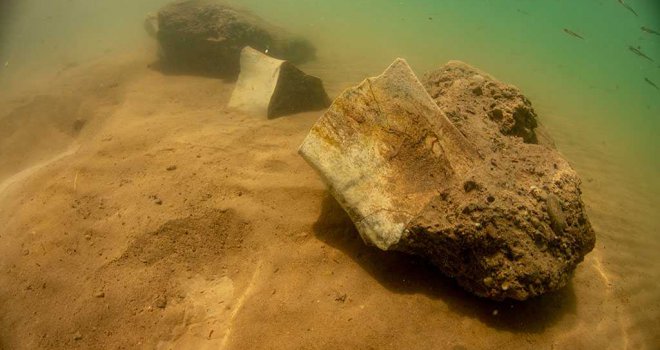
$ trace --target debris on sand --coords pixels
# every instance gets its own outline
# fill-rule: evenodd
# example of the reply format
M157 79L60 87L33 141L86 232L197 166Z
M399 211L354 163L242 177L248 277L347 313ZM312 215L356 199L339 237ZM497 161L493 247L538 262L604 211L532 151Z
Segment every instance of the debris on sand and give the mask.
M296 113L327 108L331 103L320 79L306 74L289 62L270 57L250 47L242 49L241 58L241 71L237 83L230 100L229 107L253 114L273 118Z
M401 251L426 258L472 293L495 300L512 299L523 300L558 289L565 285L576 266L594 246L595 237L580 198L580 181L573 169L552 147L536 144L534 113L509 109L519 104L519 97L509 89L504 89L485 75L464 68L465 76L449 76L441 71L427 75L426 88L433 91L432 98L404 60L398 59L379 77L367 79L358 86L344 92L310 131L299 151L309 164L320 173L335 198L351 217L364 241L381 249ZM445 96L465 99L453 101L470 109L471 100L485 101L502 91L495 106L501 113L489 113L475 108L472 115L456 116L450 121L439 105L446 105ZM455 73L456 62L444 71Z
M176 1L163 7L158 14L158 24L153 24L147 17L148 31L157 30L156 36L160 45L161 60L163 67L170 70L216 76L233 79L239 74L239 60L241 49L246 46L251 46L262 52L266 50L274 57L290 61L296 65L315 59L315 47L306 40L295 37L249 13L234 9L226 5L204 0L186 0Z
M159 195L150 195L149 198L157 205L162 205L163 203L162 199L157 196Z
M164 309L167 305L167 299L164 295L160 295L155 299L155 303L154 303L157 308Z

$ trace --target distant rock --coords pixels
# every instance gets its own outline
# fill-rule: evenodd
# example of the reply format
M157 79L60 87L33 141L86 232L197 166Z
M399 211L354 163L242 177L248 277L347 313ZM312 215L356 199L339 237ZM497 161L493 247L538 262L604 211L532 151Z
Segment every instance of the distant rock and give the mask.
M262 115L269 118L273 118L300 112L327 108L331 103L320 79L306 74L301 71L289 62L272 58L250 47L245 47L241 55L241 72L229 103L229 107L258 115Z
M150 13L148 13L143 23L143 29L144 27L146 33L151 37L155 39L157 39L158 31L158 17L156 14Z
M460 285L477 295L497 300L509 298L522 300L560 288L565 285L576 266L593 247L595 238L580 198L580 181L567 162L553 148L535 144L535 116L530 106L524 120L508 119L502 106L502 118L491 119L484 110L450 121L439 106L470 106L471 96L455 93L466 101L436 100L443 96L441 92L432 99L405 61L397 60L381 76L369 79L342 94L312 129L300 148L300 153L325 181L332 194L347 212L365 241L383 250L397 250L421 256L434 263L443 273L456 279ZM471 76L473 83L456 82L465 85L476 98L490 94L485 78ZM521 108L526 106L526 99L520 99ZM450 87L452 78L442 81ZM427 87L434 81L427 78Z
M158 12L158 24L151 23L147 18L148 31L158 30L156 34L160 45L160 54L163 67L170 70L229 78L236 78L239 72L239 59L241 50L247 45L263 52L267 51L272 56L299 64L315 58L315 48L307 40L294 37L280 29L247 12L234 9L228 6L205 0L184 0L174 2L165 6Z

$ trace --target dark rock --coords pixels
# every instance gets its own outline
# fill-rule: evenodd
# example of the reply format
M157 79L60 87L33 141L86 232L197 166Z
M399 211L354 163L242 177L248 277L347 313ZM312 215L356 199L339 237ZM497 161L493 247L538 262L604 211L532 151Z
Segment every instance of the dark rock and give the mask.
M162 64L166 70L223 77L233 79L239 74L240 51L246 46L250 46L262 52L267 52L274 57L298 64L314 59L316 50L307 40L294 37L278 28L247 12L234 9L226 5L204 0L183 0L166 5L158 12L158 25L150 25L150 28L157 28L157 36L160 46Z

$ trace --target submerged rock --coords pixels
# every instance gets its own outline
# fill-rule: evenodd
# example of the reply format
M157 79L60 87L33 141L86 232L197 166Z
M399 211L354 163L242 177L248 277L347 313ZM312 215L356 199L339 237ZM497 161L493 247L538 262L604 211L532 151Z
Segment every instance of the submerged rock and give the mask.
M523 122L524 127L504 128L505 124L477 114L454 125L421 84L405 61L397 60L381 76L367 80L342 94L312 129L300 148L300 153L323 178L332 194L347 212L365 241L383 250L397 250L421 256L434 263L443 273L454 278L466 289L480 296L498 300L509 298L522 300L563 287L576 266L594 246L594 235L580 199L580 181L567 162L552 148L522 141L533 142L535 118ZM448 100L439 104L453 105Z
M150 13L148 13L143 23L143 27L146 33L151 37L155 39L157 39L158 35L158 17L156 14Z
M306 74L287 61L279 60L268 56L250 47L242 49L241 60L241 71L237 83L230 100L229 107L247 112L272 118L306 111L324 109L331 103L320 79Z
M493 138L500 138L504 136L513 136L520 137L525 143L540 144L554 147L554 143L537 119L537 115L530 101L516 87L500 82L486 73L459 61L452 61L437 70L427 73L422 80L424 85L428 92L452 122L473 142L478 143L480 147L487 147Z
M297 38L247 12L237 10L225 5L206 0L185 0L174 2L165 6L158 12L158 24L152 26L157 29L157 36L160 46L162 64L166 69L232 78L238 76L240 52L246 46L251 46L260 51L266 51L272 56L290 61L297 64L312 60L315 56L315 47L304 39Z
M386 251L399 244L404 236L407 225L427 204L437 193L438 188L455 173L467 171L478 157L478 153L445 117L426 92L404 60L397 60L382 76L366 80L356 87L345 91L336 99L331 107L312 129L300 149L300 153L323 177L333 195L348 213L365 241Z

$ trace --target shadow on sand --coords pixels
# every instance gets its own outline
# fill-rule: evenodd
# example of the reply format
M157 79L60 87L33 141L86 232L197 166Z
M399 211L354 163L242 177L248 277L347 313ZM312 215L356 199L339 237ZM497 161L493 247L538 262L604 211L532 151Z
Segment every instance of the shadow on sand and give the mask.
M218 79L226 83L233 83L237 81L239 72L235 71L225 72L213 72L191 66L180 65L178 66L169 65L161 59L156 59L147 65L147 68L160 73L166 76L194 76L208 78Z
M476 318L491 327L514 332L525 332L538 333L558 322L567 314L576 313L576 299L571 283L560 291L523 302L512 301L496 302L474 296L466 292L451 279L443 275L435 268L419 258L398 252L385 252L365 245L359 236L351 220L332 196L327 193L322 205L321 215L313 227L316 238L342 251L373 276L379 283L392 292L403 294L419 293L446 302L452 311L471 318ZM498 316L493 316L493 310L498 310Z

